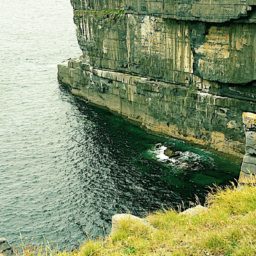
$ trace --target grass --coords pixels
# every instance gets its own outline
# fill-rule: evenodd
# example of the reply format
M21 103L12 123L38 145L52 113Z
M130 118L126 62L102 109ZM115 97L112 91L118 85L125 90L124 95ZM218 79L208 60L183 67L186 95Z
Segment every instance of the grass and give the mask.
M77 252L70 252L54 253L50 255L67 256L121 256L132 255L141 256L145 255L150 256L187 256L191 255L200 256L211 256L215 255L222 256L256 256L256 186L243 186L236 188L228 188L224 190L220 190L215 194L210 194L207 202L208 206L208 210L193 216L180 214L172 210L164 211L160 211L150 215L147 218L149 225L145 225L139 221L133 220L124 220L119 223L119 228L110 236L101 240L86 242ZM29 256L33 254L25 254Z
M121 16L125 14L125 11L120 9L105 9L103 10L75 10L74 13L75 17L78 17L86 15L89 16L98 17L111 16L115 15L116 16Z

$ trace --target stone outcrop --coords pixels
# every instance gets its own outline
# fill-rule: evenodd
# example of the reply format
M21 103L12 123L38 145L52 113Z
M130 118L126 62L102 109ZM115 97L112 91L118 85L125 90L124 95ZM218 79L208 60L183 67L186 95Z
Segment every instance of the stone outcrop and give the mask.
M256 114L252 113L243 113L243 119L244 127L246 138L246 153L243 159L243 163L241 169L241 173L242 179L246 177L248 177L252 175L256 175Z
M72 93L83 97L93 103L119 113L151 130L212 148L235 156L242 157L244 153L245 141L242 118L242 113L247 112L256 113L256 0L168 0L71 0L74 10L74 21L77 27L77 38L83 54L80 58L70 60L58 66L58 76L61 83L68 85Z
M192 208L190 208L180 213L183 215L192 216L193 216L205 213L208 211L208 208L200 205L198 205Z

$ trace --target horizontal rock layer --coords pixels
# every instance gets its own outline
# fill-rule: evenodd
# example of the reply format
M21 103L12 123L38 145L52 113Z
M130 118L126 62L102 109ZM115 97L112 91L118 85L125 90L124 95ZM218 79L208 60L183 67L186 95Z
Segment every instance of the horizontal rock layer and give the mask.
M88 10L124 10L128 13L136 13L142 15L151 15L180 20L215 22L224 22L239 19L245 17L246 22L251 22L255 17L251 17L251 13L255 5L256 5L255 0L117 0L71 0L73 6L75 11Z
M243 130L242 112L256 112L256 88L255 84L256 76L256 0L246 1L222 1L196 0L186 1L178 0L174 1L124 0L120 1L110 0L72 0L74 11L74 20L77 27L77 33L78 41L83 53L81 58L59 65L59 82L69 85L73 93L81 96L94 103L108 108L140 123L151 130L204 145L232 155L242 156L244 150L245 138Z

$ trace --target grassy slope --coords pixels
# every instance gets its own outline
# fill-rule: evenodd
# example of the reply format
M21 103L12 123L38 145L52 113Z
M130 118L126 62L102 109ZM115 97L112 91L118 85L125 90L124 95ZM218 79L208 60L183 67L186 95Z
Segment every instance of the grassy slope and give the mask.
M112 255L110 256L136 255L140 256L145 255L173 255L227 255L246 255L244 256L256 255L256 187L248 187L238 188L221 191L215 195L210 195L208 200L209 206L208 211L195 216L188 216L179 214L173 211L159 212L151 215L147 217L148 222L154 227L146 226L138 222L130 221L123 221L119 230L109 237L104 240L94 241L90 241L83 245L78 252L68 253L59 253L58 256L74 256L78 255L85 256L99 256Z
M171 210L150 215L146 218L150 225L146 225L139 222L125 220L120 223L120 227L115 233L103 240L93 241L86 242L77 252L64 253L57 253L43 249L44 253L33 253L29 250L24 252L25 256L35 255L64 256L120 256L131 255L144 256L142 255L155 256L196 255L201 256L205 255L209 256L214 255L233 255L256 256L256 187L250 186L245 186L240 188L228 189L221 191L214 195L209 195L208 202L209 207L207 211L194 216L183 215Z

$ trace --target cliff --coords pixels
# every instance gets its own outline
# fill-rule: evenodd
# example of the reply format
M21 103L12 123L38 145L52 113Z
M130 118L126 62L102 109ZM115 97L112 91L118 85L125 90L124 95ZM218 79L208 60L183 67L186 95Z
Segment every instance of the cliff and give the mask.
M195 143L229 154L240 157L244 154L245 140L242 117L244 112L256 112L256 0L119 0L71 0L74 10L74 21L77 27L77 38L83 54L80 58L71 60L58 66L58 76L60 82L69 86L73 94L81 96L93 103L105 107L139 123L150 130L186 140ZM256 139L249 142L256 145Z

